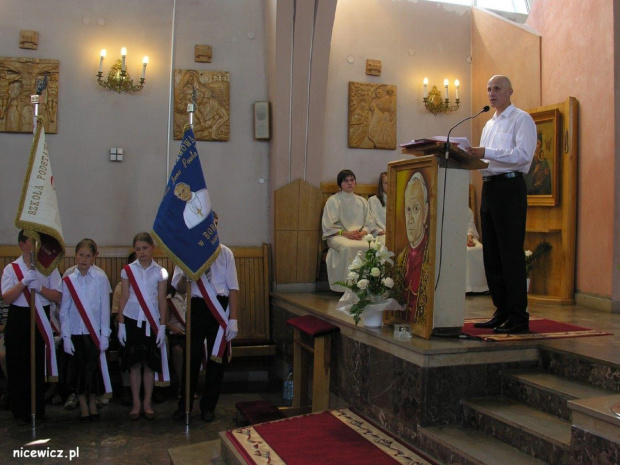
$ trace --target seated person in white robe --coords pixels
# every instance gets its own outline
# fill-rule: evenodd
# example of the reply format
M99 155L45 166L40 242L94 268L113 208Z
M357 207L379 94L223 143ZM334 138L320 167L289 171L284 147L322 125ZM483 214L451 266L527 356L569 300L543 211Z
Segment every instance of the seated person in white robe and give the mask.
M377 195L371 196L368 200L369 208L377 229L376 234L381 242L384 243L386 228L386 210L387 200L388 178L387 172L382 172L379 177L377 191Z
M354 194L356 179L354 173L349 170L342 170L336 178L341 191L328 198L324 208L322 220L323 238L327 240L329 249L327 254L326 263L330 289L337 292L344 292L346 288L332 283L346 280L348 275L348 267L359 251L365 252L368 248L368 242L363 239L375 226L369 211L368 202L363 198Z
M488 287L485 274L483 259L483 247L479 240L479 235L475 225L473 211L469 207L468 210L467 252L466 267L466 293L479 293L488 292Z

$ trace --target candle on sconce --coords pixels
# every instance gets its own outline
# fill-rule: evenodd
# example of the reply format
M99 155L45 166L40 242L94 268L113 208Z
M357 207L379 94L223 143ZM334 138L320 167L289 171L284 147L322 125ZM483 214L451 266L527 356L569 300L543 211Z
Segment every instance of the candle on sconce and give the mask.
M458 79L456 81L455 79L456 96L457 101L459 98L459 88L460 84Z
M147 65L149 60L148 56L144 56L143 60L143 64L141 78L143 81L145 78L145 73Z
M126 71L126 59L127 51L125 47L124 47L121 49L122 65L121 69L123 73L124 72Z
M448 86L449 84L448 79L444 79L445 95L445 97L446 101L449 97Z
M426 76L423 80L424 94L424 98L428 98L428 79Z
M100 53L100 60L98 72L101 73L102 71L102 64L104 59L106 55L106 50L104 49L102 49Z

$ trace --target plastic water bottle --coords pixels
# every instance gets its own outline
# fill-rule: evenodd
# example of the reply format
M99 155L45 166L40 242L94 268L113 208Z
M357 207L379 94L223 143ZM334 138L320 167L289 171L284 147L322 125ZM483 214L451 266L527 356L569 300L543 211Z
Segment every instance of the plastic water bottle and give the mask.
M293 399L293 369L290 367L288 375L283 384L283 399L286 406L291 406Z

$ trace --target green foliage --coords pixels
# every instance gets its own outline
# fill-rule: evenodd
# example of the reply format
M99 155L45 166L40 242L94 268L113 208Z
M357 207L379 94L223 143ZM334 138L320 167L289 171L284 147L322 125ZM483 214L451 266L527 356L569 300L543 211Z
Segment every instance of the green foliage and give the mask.
M526 250L525 253L525 263L526 275L528 278L533 267L535 261L541 256L549 252L552 248L551 244L546 241L541 241L536 247L533 252Z

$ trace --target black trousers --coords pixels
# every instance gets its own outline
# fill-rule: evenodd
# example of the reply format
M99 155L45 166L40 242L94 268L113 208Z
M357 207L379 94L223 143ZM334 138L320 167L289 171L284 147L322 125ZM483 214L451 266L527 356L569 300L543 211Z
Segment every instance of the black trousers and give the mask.
M31 415L30 399L31 395L31 380L30 371L31 361L30 338L30 308L10 305L5 330L5 338L8 384L9 406L15 418L23 418ZM44 341L37 328L35 330L35 366L36 416L41 417L45 415L45 346ZM47 316L49 314L49 306L44 307Z
M200 411L214 411L218 401L227 362L228 353L224 355L222 363L218 363L210 359L217 333L220 325L211 313L203 299L193 297L191 301L190 368L190 412L193 407L194 394L197 389L199 371L205 355L203 342L207 338L207 364L205 382L205 390L200 401ZM186 378L186 364L184 358L183 369L182 391L183 397L178 401L178 406L182 411L185 407L185 401L184 397ZM228 304L228 297L218 295L218 300L224 309Z
M522 176L513 178L501 179L483 183L481 205L481 226L483 238L483 256L486 278L496 310L495 316L509 319L511 323L527 322L529 318L527 311L527 297L524 246L527 205L526 185Z

